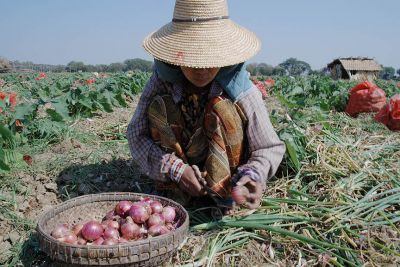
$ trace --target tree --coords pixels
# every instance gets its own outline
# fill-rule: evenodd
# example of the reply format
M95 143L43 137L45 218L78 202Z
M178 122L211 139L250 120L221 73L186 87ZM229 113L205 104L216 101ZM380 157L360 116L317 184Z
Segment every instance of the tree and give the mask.
M82 62L81 62L72 61L67 64L66 71L74 72L81 71L86 71L86 67L84 63Z
M268 76L272 75L274 68L274 67L265 63L261 63L257 65L256 71L257 75L263 75Z
M283 68L279 66L278 66L274 68L272 74L273 75L282 76L286 74L286 70Z
M311 72L311 66L307 63L303 61L298 60L295 58L290 58L280 64L278 66L284 69L288 75L295 76L309 74L307 73Z
M400 69L398 69L397 72L398 76L400 76Z
M249 64L246 66L246 70L249 72L251 76L255 76L257 75L256 70L258 64L256 63L250 63L252 64Z
M85 65L85 68L87 72L97 72L98 71L96 67L97 66L92 65L88 64L90 65Z
M3 58L0 58L0 73L3 73L8 72L12 70L12 66L9 61Z
M124 61L124 63L126 66L124 70L126 71L131 70L133 71L138 70L146 72L151 72L153 63L150 61L149 61L142 59L137 58L133 59L128 59Z
M395 75L395 69L392 67L383 67L383 68L380 73L380 78L383 79L387 80L394 79Z
M112 72L120 72L125 70L126 69L126 65L122 63L112 63L108 66L107 71Z

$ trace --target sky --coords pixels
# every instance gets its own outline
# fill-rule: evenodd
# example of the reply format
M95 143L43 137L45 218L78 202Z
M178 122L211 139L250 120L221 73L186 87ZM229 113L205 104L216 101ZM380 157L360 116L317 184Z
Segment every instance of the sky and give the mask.
M66 64L72 60L82 61L86 64L109 64L115 62L122 62L129 58L140 58L152 60L142 47L142 41L149 33L156 30L171 20L175 1L170 0L0 0L0 56L10 60L31 61L35 63L58 64ZM230 19L256 33L262 43L261 51L247 62L263 62L275 66L291 57L308 62L313 69L320 69L335 58L354 56L372 57L385 66L400 68L400 0L338 0L332 1L318 0L228 0Z

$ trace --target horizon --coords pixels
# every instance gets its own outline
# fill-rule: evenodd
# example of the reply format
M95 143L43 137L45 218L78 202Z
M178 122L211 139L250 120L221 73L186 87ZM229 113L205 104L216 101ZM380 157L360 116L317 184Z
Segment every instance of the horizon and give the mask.
M2 1L0 5L3 10L0 20L0 56L9 60L30 61L36 64L65 65L72 61L80 61L89 65L108 64L136 58L152 61L152 57L145 52L142 46L142 40L151 32L159 28L171 20L175 1L164 1L150 0L138 3L127 0L110 1L106 0L97 1L93 0L80 1L40 0L36 1L12 0ZM333 3L308 0L292 3L288 0L283 0L278 3L255 0L250 3L238 0L229 0L228 4L231 19L240 25L256 33L263 43L261 51L246 63L265 63L275 66L292 57L309 63L313 69L321 69L338 57L369 57L375 59L379 64L400 69L400 54L397 50L400 45L400 36L395 34L400 27L400 17L396 14L400 7L400 3L394 0L388 0L384 2L354 0L350 3L340 0Z

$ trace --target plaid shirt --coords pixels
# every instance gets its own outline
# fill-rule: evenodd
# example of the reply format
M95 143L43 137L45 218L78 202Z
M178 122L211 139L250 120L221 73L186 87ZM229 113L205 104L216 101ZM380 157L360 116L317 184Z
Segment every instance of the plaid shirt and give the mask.
M285 145L279 138L274 130L270 121L268 112L262 99L261 92L254 86L239 97L237 102L246 116L248 121L245 134L247 138L249 154L249 158L245 164L239 166L238 173L245 173L250 170L256 173L260 178L264 187L268 178L274 175L280 163L285 152ZM171 94L173 99L177 103L181 101L183 89L180 84L172 84L164 81L159 78L155 72L147 83L142 93L136 110L128 126L127 135L128 142L133 159L139 164L142 172L153 179L161 181L169 181L165 174L166 170L162 171L163 165L163 159L171 155L162 150L159 146L154 143L150 137L147 113L147 109L155 95L160 94ZM216 82L212 82L209 94L209 98L223 94L223 88Z

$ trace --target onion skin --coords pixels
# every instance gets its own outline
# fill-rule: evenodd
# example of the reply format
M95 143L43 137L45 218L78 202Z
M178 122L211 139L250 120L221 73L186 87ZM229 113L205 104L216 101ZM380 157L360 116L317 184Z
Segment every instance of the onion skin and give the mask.
M119 222L112 220L106 220L101 223L104 229L108 228L109 227L114 228L118 230L120 225Z
M152 213L151 203L150 200L152 199L147 198L146 197L147 201L143 200L139 202L136 202L137 204L145 207L149 215L153 214Z
M70 231L67 224L60 224L62 225L57 225L53 231L52 230L51 236L52 236L56 239L62 238L63 237L70 232Z
M82 236L78 236L77 239L77 244L80 245L86 245L87 243L87 242Z
M155 225L151 226L148 230L148 234L151 236L156 236L161 235L161 226L159 225Z
M119 237L119 231L116 229L111 227L107 227L109 228L106 228L103 234L103 238L107 239L111 238L118 239Z
M170 228L169 230L168 227L164 225L160 226L160 234L162 235L167 233L170 232Z
M105 240L103 239L105 238L100 237L99 238L95 240L92 244L95 245L102 245Z
M81 235L81 231L83 227L83 224L75 224L72 228L72 232L77 236Z
M147 197L143 199L139 202L144 202L150 204L155 201L149 197Z
M152 225L148 230L148 234L151 236L157 236L165 234L171 231L164 225Z
M241 205L247 202L247 199L249 195L249 191L247 187L245 186L236 186L232 188L232 198L237 204Z
M140 224L145 223L148 219L150 215L148 212L148 210L145 206L141 205L134 204L129 211L129 216L132 217L133 221L136 223Z
M122 225L120 230L121 232L122 237L127 240L130 240L135 239L140 236L140 228L137 224L133 223L126 223Z
M165 224L165 220L162 214L155 213L155 214L150 215L149 220L148 218L147 223L148 227L150 227L154 225L163 225Z
M114 220L118 219L118 215L115 213L115 209L112 210L107 212L107 213L103 219L103 221L108 220Z
M63 237L56 239L62 242L64 242L68 244L77 244L78 239L76 235L75 235L71 232L70 232Z
M128 201L121 201L116 205L115 209L115 213L122 217L126 217L128 213L128 212L133 204L132 202Z
M96 221L93 220L86 223L85 224L82 229L82 235L85 239L89 241L93 241L96 240L102 236L104 230L102 225Z
M174 208L170 206L167 206L163 208L162 214L164 218L166 223L172 223L175 219L176 215L175 208Z
M163 209L163 208L162 204L158 201L154 201L150 204L152 211L153 214L158 213L162 213Z

